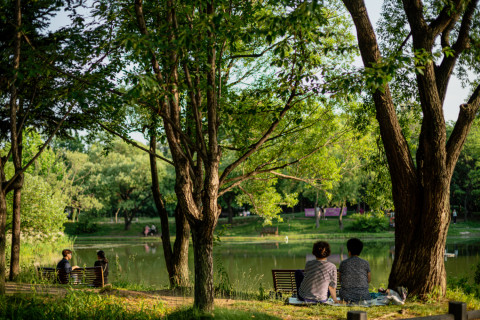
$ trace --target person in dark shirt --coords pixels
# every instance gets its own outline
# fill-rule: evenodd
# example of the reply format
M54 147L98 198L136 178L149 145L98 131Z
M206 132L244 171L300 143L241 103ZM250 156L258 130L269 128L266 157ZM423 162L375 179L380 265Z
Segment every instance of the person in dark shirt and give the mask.
M347 241L347 246L349 258L341 262L339 268L341 286L339 294L343 301L356 303L363 300L370 300L369 285L371 278L371 272L369 264L366 260L359 258L359 256L363 248L363 242L357 238L352 238Z
M101 250L97 252L97 261L95 261L94 266L95 267L99 266L102 267L104 279L104 284L108 283L108 275L109 271L108 266L108 260L105 256L105 255L104 251Z
M72 251L68 249L64 249L62 252L63 259L57 264L57 269L59 272L59 277L60 283L68 283L68 279L70 274L72 270L79 268L78 266L71 266L69 260L73 259L72 258Z

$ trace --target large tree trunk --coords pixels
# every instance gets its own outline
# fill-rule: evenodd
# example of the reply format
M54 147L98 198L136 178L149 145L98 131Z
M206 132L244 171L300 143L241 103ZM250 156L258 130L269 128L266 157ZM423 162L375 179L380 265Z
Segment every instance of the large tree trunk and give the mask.
M410 194L411 205L395 204L395 257L389 279L389 287L405 286L413 293L422 297L439 290L443 293L446 288L446 274L444 262L445 243L450 220L448 184L442 186L444 192L434 192L430 191L423 194Z
M214 303L213 269L213 230L207 226L199 226L192 229L192 235L194 251L195 279L194 301L194 305L201 310L209 312L213 311Z
M169 226L168 215L160 189L157 165L155 153L156 153L156 132L151 129L150 136L150 152L149 156L152 180L152 192L155 204L161 223L161 229L162 245L171 288L180 287L187 287L189 283L188 255L189 241L189 236L190 228L181 207L177 205L175 212L176 240L175 238L173 252L171 246Z
M130 230L132 221L133 219L133 215L129 216L131 215L127 212L129 211L125 211L124 218L125 225L124 226L124 230Z
M183 211L180 206L177 205L177 209L175 213L176 233L176 237L174 242L172 259L171 263L172 267L172 272L170 275L170 283L172 287L186 287L190 286L189 276L188 259L189 242L190 232L190 227Z
M447 231L450 220L449 207L449 185L454 168L468 132L480 105L480 86L474 91L467 104L460 105L459 117L447 143L445 122L442 109L448 82L458 57L467 48L472 17L479 0L472 0L462 9L463 1L455 2L456 9L452 10L447 4L441 14L429 24L423 16L423 7L419 1L403 0L403 4L410 26L414 51L432 52L436 39L441 37L443 46L449 46L451 31L462 15L462 27L453 46L455 52L454 56L445 56L438 66L431 62L425 63L422 74L417 73L417 86L423 114L419 143L415 163L398 121L394 104L388 85L374 91L373 96L378 121L391 176L393 197L396 210L395 258L389 280L389 288L401 285L406 286L411 294L418 295L423 298L433 294L444 295L446 288L446 276L443 258ZM343 0L354 21L360 50L365 67L370 67L382 60L373 28L369 20L365 5L363 0Z
M6 272L5 274L6 268L6 215L7 211L6 204L6 198L1 185L0 186L0 295L4 295L6 290L5 279L6 281ZM0 169L3 174L3 167L0 163ZM0 179L0 182L3 183L3 179Z
M315 218L316 223L315 225L316 229L319 229L320 225L319 223L320 217L320 210L318 210L318 199L319 197L318 192L317 190L316 194L314 206Z
M227 205L228 219L228 224L233 224L233 214L234 216L232 205L231 205L233 201L233 195L231 198L230 196L226 198Z
M10 269L9 280L13 281L18 276L20 269L20 253L21 233L20 229L21 225L21 189L14 189L13 205L12 228L12 241L11 250Z
M21 192L23 185L23 181L24 175L20 174L18 179L22 182L14 189L13 203L12 222L12 238L10 268L10 273L9 278L12 282L18 275L20 270L20 256L21 234ZM22 169L23 140L21 127L17 132L19 132L18 137L16 158L14 162L16 173ZM20 105L20 110L23 111L22 103Z
M338 220L339 224L339 228L342 232L344 228L343 221L343 217L342 215L343 209L346 205L346 201L344 200L340 209L339 219Z

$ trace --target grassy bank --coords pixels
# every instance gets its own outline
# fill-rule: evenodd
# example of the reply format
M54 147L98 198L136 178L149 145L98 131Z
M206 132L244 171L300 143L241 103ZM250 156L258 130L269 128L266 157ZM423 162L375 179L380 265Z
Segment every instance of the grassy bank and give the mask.
M0 319L149 319L230 319L234 320L242 319L346 319L347 312L351 310L362 310L367 312L369 319L399 319L444 314L448 312L448 301L460 301L467 302L467 310L480 309L480 301L457 290L450 289L445 299L441 301L429 301L423 302L411 300L402 306L391 305L366 308L357 306L346 306L336 307L323 305L309 306L296 306L286 305L280 300L233 300L217 299L215 311L211 314L203 314L191 309L191 299L183 303L174 303L167 297L151 293L114 290L99 292L75 290L68 293L64 296L29 294L0 296Z
M305 217L303 213L297 213L293 214L285 214L281 215L283 222L278 222L274 221L271 227L278 228L279 236L267 235L265 238L287 237L292 240L307 239L343 239L351 237L374 238L393 238L394 233L393 228L388 228L384 231L374 232L359 232L353 228L353 219L348 216L343 219L344 230L339 230L338 217L328 217L327 220L321 220L319 229L315 229L315 219L311 217ZM145 226L155 224L159 230L160 228L159 218L139 218L138 221L134 221L129 230L125 230L123 220L119 220L119 223L113 223L109 220L101 219L90 222L96 225L94 232L88 233L79 233L76 227L76 223L69 222L65 224L65 230L66 234L83 238L95 238L102 237L113 238L142 237L142 231ZM228 240L246 241L259 238L263 227L263 220L257 216L251 216L247 217L235 217L230 225L226 218L221 218L216 229L215 233L219 236ZM464 222L463 221L451 225L449 231L449 236L454 237L471 236L480 234L480 222L476 221ZM173 237L175 233L174 218L170 218L170 233Z
M35 238L23 238L20 248L20 268L21 272L19 276L19 281L24 281L29 282L34 273L32 269L38 266L54 265L60 260L62 250L66 248L73 248L74 238L64 235L58 235L49 239ZM11 241L7 240L6 255L7 265L10 265ZM8 275L8 269L7 271L7 277Z

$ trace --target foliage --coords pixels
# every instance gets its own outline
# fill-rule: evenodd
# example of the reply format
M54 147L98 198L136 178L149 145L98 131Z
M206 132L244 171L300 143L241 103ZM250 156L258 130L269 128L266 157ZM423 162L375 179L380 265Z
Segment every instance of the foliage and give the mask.
M475 211L480 211L480 138L480 120L476 120L472 126L471 130L468 135L463 149L457 163L452 177L451 186L451 204L457 208L460 206L464 212L459 212L460 214ZM454 129L449 126L450 131Z
M65 209L69 202L69 195L67 191L72 184L72 180L68 176L66 167L59 157L55 154L53 150L49 149L44 151L34 164L30 166L24 175L24 185L22 189L21 222L21 229L24 234L29 235L36 235L46 237L51 237L58 233L63 231L63 224L66 220ZM26 164L36 153L36 151L44 142L36 131L32 129L23 133L23 150L24 155L23 160ZM7 194L7 229L11 228L13 197L13 193ZM13 175L13 165L8 161L5 169L7 176Z
M97 212L102 216L110 216L117 211L130 220L139 212L146 213L153 212L153 203L151 199L151 177L148 156L145 152L141 151L119 139L115 139L105 146L97 143L91 145L87 154L66 152L66 157L71 169L77 171L77 179L74 186L81 190L81 194L75 198L76 206L88 212ZM158 172L160 179L161 187L165 194L173 194L173 183L172 172L167 170L166 165L159 163ZM92 200L98 201L101 205L97 206L89 205Z
M377 213L354 214L350 217L353 218L353 222L350 228L354 231L363 231L376 232L388 230L388 218L381 212L375 212Z

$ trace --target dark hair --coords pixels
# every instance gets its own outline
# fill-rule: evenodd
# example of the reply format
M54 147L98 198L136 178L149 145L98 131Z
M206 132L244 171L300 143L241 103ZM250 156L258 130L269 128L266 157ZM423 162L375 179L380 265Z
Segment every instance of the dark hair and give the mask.
M69 254L73 253L72 252L72 251L68 249L64 249L62 252L62 256L65 257Z
M315 257L320 258L325 258L329 256L331 252L330 246L328 242L323 241L319 241L314 243L312 253Z
M104 251L100 250L98 251L97 252L97 256L102 260L107 263L108 263L108 260L106 259Z
M363 249L363 243L360 239L356 238L352 238L347 241L347 248L351 255L360 255Z

